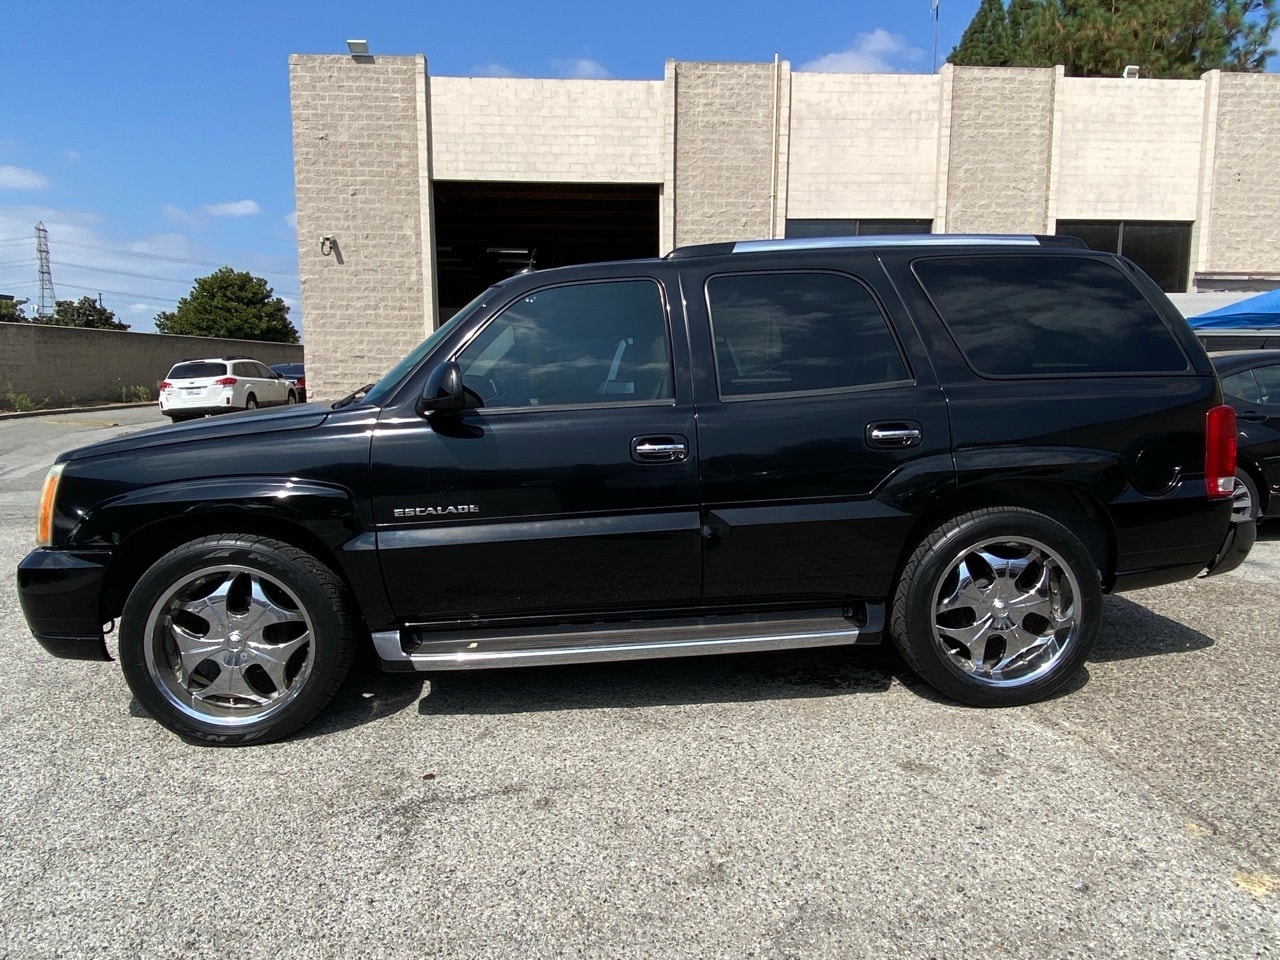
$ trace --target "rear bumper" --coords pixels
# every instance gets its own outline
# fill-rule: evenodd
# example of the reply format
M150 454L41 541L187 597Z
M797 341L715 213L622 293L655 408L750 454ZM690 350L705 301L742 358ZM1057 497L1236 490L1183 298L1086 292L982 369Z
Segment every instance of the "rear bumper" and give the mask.
M100 612L102 584L111 553L105 550L67 551L40 548L27 555L18 566L17 583L20 603L30 630L46 651L57 657L73 659L110 660L103 635Z
M1239 567L1247 557L1256 540L1257 523L1253 521L1232 522L1217 555L1205 569L1203 576L1212 576L1232 571Z

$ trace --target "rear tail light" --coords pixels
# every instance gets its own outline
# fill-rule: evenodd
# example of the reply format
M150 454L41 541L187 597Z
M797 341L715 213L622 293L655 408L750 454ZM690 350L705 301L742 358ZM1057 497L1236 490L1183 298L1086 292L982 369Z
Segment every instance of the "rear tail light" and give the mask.
M172 389L172 383L165 381L161 381L159 387L160 390L165 390Z
M1206 416L1205 457L1205 473L1208 496L1214 499L1229 498L1234 491L1237 444L1237 433L1234 409L1226 404L1210 408Z
M65 464L59 462L51 468L46 477L39 501L37 516L36 545L45 547L50 546L52 541L53 512L57 489Z
M305 377L299 376L295 381L295 385L299 387L305 387L306 383Z
M224 377L214 381L214 385L221 386L233 386L237 381L235 377Z

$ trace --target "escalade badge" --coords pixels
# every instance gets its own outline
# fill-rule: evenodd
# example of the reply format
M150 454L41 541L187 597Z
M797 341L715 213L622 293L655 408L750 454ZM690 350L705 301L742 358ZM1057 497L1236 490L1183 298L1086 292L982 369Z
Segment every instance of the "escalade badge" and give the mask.
M477 514L481 512L479 506L463 504L440 507L423 507L393 508L393 515L397 518L406 518L452 514Z

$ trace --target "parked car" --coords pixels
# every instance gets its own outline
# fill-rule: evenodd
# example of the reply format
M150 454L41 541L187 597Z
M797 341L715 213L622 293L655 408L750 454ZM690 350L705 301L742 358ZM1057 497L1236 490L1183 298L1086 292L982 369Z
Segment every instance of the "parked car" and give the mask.
M258 361L245 357L222 357L182 361L172 367L160 385L159 406L162 412L175 422L209 415L299 402L299 395L290 381Z
M1210 354L1221 379L1224 400L1235 409L1238 433L1235 500L1237 515L1249 519L1280 517L1280 350L1260 349Z
M129 435L60 455L43 488L35 549L19 564L18 589L30 630L54 656L107 659L102 624L117 620L122 672L145 711L182 736L215 745L259 742L289 734L316 716L337 689L364 637L389 671L440 671L894 641L913 669L944 695L974 706L1025 704L1057 692L1080 670L1100 630L1103 594L1234 569L1253 545L1255 524L1232 521L1236 424L1205 351L1158 287L1126 260L1059 237L922 237L740 242L681 248L661 259L582 265L516 275L484 291L379 381L336 402Z
M305 403L307 399L306 392L305 367L303 363L284 363L272 365L270 369L290 381L293 386L299 403Z

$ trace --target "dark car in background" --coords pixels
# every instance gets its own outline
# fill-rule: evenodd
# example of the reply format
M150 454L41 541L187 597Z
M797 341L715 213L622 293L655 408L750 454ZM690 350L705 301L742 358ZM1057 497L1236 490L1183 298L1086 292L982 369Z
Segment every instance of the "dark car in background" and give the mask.
M305 372L304 363L283 363L271 365L271 370L285 378L291 382L300 403L307 403Z
M1241 518L1256 519L1280 516L1280 350L1258 349L1210 354L1221 379L1224 398L1235 410L1238 430L1235 505L1236 512Z

